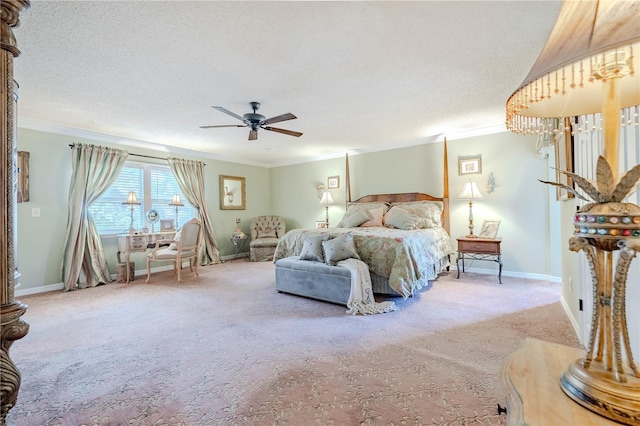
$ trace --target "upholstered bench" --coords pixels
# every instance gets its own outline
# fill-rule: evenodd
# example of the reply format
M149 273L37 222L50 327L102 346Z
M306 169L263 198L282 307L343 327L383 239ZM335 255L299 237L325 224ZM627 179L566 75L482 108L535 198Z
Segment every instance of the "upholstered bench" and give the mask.
M298 256L294 256L280 259L275 262L276 286L277 291L339 304L346 306L351 293L351 275L348 269L338 266L330 266L323 262L304 260L300 260Z

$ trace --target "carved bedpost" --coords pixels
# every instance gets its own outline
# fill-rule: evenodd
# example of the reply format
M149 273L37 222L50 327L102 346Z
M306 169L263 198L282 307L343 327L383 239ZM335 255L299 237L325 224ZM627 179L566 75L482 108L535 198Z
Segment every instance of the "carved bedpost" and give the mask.
M15 245L15 212L17 176L16 162L17 150L15 141L17 132L16 115L16 95L13 74L13 58L20 54L11 28L19 26L19 14L30 6L29 0L1 0L0 5L0 66L1 82L0 119L3 123L0 127L0 175L3 187L3 195L0 199L0 206L3 213L0 217L0 419L0 425L5 425L6 414L15 405L21 381L20 374L9 355L9 350L13 342L25 336L29 327L20 317L26 312L27 306L14 299L14 287L16 282Z

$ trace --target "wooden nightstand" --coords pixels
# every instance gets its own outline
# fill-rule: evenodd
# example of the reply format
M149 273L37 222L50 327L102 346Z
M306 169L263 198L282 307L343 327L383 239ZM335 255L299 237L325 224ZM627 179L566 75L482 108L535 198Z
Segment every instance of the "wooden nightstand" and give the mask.
M503 265L501 259L501 238L492 239L488 238L457 237L458 245L458 255L456 261L456 265L458 270L457 279L460 275L459 261L462 260L462 272L464 272L465 267L464 263L465 259L470 260L481 260L494 261L499 264L499 281L502 285L501 277L502 267Z

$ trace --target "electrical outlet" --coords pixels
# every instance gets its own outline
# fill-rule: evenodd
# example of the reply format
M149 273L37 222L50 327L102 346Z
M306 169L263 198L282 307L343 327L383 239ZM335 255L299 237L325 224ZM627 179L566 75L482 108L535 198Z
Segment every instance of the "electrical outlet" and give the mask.
M41 216L41 212L40 208L32 208L32 217L39 217Z

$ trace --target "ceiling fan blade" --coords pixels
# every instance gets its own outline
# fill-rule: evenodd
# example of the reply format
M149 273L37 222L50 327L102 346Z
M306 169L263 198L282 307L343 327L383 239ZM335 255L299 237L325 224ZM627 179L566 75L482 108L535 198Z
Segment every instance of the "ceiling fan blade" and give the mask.
M206 126L201 126L199 127L204 129L208 128L213 128L232 127L248 127L245 125L208 125Z
M250 141L259 139L258 138L258 134L257 130L250 130L248 140Z
M303 135L303 133L284 129L266 126L263 129L276 132L292 136L299 137Z
M296 116L290 113L286 113L281 115L270 118L267 119L262 122L261 125L266 125L279 122L295 119L297 118Z
M217 106L212 106L212 108L216 109L219 111L229 115L241 121L245 120L240 116L230 111L223 107Z

